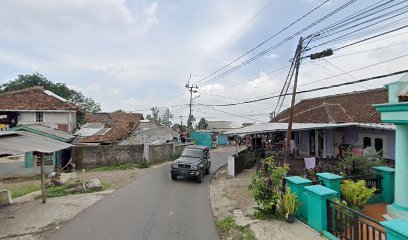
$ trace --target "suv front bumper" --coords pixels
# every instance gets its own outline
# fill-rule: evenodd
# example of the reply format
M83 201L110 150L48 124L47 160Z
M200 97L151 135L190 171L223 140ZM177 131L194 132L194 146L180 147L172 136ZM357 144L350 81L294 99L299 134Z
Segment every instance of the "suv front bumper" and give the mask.
M170 173L178 176L193 177L195 177L199 175L199 171L197 170L186 169L174 168L170 168Z

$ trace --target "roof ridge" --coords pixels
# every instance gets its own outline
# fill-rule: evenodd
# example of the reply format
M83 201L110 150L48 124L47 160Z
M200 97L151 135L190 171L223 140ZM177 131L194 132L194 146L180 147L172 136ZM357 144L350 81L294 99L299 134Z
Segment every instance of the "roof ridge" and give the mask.
M332 95L328 95L311 98L304 99L299 102L313 100L325 98L330 98L334 97L345 96L359 94L372 92L388 90L387 89L383 87L381 88L369 89L367 90L357 91L342 93Z
M329 122L335 122L335 121L334 117L333 117L331 112L329 108L328 109L329 104L324 101L323 104L322 104L325 110L329 120ZM330 104L333 105L340 105L338 104Z
M46 89L42 86L31 86L33 87L29 87L22 89L11 91L5 91L7 92L0 93L0 96L12 94L18 93L25 92L33 90L40 90L45 91Z

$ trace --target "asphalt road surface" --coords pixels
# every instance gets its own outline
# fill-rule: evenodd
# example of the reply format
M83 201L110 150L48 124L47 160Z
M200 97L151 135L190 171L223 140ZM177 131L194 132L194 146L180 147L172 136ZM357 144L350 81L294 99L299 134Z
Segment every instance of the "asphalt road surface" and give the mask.
M211 176L217 168L227 163L227 157L235 152L235 148L223 148L211 153L212 164L211 169L211 175L205 176L203 181L200 185L193 180L182 179L171 181L169 171L169 165L158 168L152 172L141 177L134 182L106 197L81 213L48 238L54 240L101 240L105 239L114 240L160 240L164 239L177 240L208 240L219 239L212 214L209 197L208 183Z

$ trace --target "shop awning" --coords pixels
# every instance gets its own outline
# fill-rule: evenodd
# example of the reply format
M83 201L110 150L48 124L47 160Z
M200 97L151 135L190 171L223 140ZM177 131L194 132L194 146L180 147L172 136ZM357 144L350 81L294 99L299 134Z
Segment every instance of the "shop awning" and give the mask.
M13 155L22 154L35 151L46 153L52 153L63 149L67 149L73 146L73 145L52 139L27 132L21 131L0 131L0 155Z
M295 131L303 130L331 128L346 127L356 126L357 127L378 129L387 130L395 130L395 126L393 124L371 123L293 123L292 129ZM224 134L239 135L244 134L263 133L285 131L287 131L288 123L265 123L261 124L257 124L238 129L235 129L227 132Z

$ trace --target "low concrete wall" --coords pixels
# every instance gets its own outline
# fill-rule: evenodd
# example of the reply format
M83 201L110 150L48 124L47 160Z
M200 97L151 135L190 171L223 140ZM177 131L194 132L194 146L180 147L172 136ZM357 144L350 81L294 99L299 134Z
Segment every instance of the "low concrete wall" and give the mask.
M143 160L144 148L140 143L139 145L114 145L92 146L76 146L72 148L72 158L78 169L85 168L92 168L102 166L108 166L117 163L136 163ZM175 156L179 156L187 144L178 145L174 145L174 143L166 143L168 144L156 145L148 145L148 151L147 158L150 163L156 163L171 160Z
M174 144L172 143L167 143L169 144L155 145L149 145L149 162L152 163L156 163L160 162L169 161L174 154Z
M135 163L139 162L143 160L143 145L107 145L105 146L76 146L72 148L72 159L76 165L77 169L84 168L91 168L101 166L108 166L114 163Z

